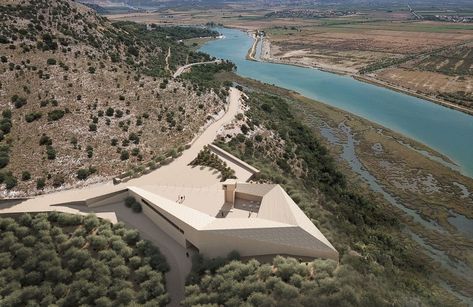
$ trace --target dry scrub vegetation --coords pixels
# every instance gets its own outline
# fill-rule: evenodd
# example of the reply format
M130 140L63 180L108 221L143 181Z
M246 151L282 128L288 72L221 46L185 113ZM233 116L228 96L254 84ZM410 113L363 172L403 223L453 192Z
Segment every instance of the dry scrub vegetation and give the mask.
M67 0L17 1L1 7L0 20L4 26L0 31L0 111L4 113L0 119L0 177L0 190L11 195L29 194L74 184L81 180L98 181L154 160L158 160L191 140L198 129L216 113L223 109L226 93L218 84L212 84L213 88L195 84L191 81L174 81L170 79L171 71L186 63L209 59L207 55L193 52L187 47L177 42L181 37L214 35L206 29L188 31L184 28L162 28L126 23L113 24L84 6Z

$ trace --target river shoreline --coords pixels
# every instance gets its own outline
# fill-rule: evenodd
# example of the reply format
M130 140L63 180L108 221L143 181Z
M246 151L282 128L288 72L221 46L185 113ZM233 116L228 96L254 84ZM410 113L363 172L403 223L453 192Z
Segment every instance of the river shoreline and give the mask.
M263 40L253 35L254 42L252 48L249 49L247 57L248 60L265 62L270 63L294 66L313 69L344 76L348 76L360 81L392 90L415 97L423 99L448 108L462 112L469 115L473 116L473 109L469 109L438 98L423 94L418 93L408 89L398 86L389 84L375 78L362 75L355 73L351 73L347 71L322 67L315 65L308 65L277 59L271 56L270 51L267 56L260 56L258 60L255 56L256 48L259 42L263 43Z
M254 61L258 61L258 59L256 57L256 52L258 44L261 40L260 37L254 34L252 34L253 40L254 40L252 45L250 49L248 51L246 57L247 60Z
M219 30L225 35L226 40L212 41L199 50L206 52L216 57L230 60L237 64L239 75L271 84L297 92L306 97L320 101L366 119L397 132L402 135L421 143L448 158L448 163L458 165L457 171L470 178L473 176L473 165L471 159L473 152L473 145L465 141L473 132L473 128L470 115L435 104L412 95L407 95L402 92L360 81L345 74L328 73L318 69L302 69L294 65L283 65L270 63L266 61L249 61L245 58L255 39L245 30L223 28ZM261 44L256 48L257 58L267 56L267 49L261 49Z

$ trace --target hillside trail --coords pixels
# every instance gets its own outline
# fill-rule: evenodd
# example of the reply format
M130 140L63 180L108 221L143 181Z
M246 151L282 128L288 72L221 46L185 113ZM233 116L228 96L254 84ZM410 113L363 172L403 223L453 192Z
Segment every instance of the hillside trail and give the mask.
M166 69L169 73L172 73L169 65L169 60L171 56L171 49L169 46L168 51L168 52L165 59Z
M221 60L212 60L214 61L198 62L185 65L182 66L177 69L173 76L173 78L177 78L179 76L185 71L189 68L193 66L209 64L217 63L217 64L221 62Z

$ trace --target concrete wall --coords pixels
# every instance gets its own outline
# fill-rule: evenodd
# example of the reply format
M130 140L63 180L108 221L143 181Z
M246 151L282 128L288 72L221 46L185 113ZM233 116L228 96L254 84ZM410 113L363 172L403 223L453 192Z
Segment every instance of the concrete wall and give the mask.
M223 187L225 196L225 202L227 202L233 204L235 200L235 196L236 184L234 183L224 183L222 187Z
M222 158L230 161L234 163L240 167L255 175L260 173L260 171L247 163L220 148L212 144L207 145L211 151L216 154Z
M235 192L235 198L238 199L238 198L241 199L258 202L260 202L262 201L262 197L260 196L248 194L240 192Z
M238 251L242 257L254 256L275 255L290 255L294 257L300 257L307 259L321 258L334 260L338 262L339 258L338 252L332 250L328 248L324 249L319 249L303 248L281 244L277 244L277 242L273 242L251 239L251 237L245 238L240 238L229 235L228 236L214 231L208 231L203 233L199 242L199 250L205 255L212 258L220 256L225 256L229 253L234 250Z
M151 220L160 228L164 231L183 247L186 247L185 236L185 230L181 228L183 224L178 220L157 206L153 206L153 203L150 201L145 200L148 204L144 203L142 197L130 190L130 196L134 197L142 206L143 213ZM175 225L182 229L184 232L184 234L180 232L181 231L174 226ZM174 225L170 223L168 219L175 224ZM168 220L167 220L162 217L164 215ZM154 209L150 209L150 204ZM160 214L156 213L154 210L159 212Z
M157 206L150 201L145 200L148 204L144 202L142 197L132 191L128 191L124 194L120 194L112 195L113 200L120 197L124 198L128 195L132 196L141 203L144 214L159 227L183 247L187 248L187 240L196 247L203 255L213 258L221 256L225 257L232 251L236 250L244 257L255 256L276 255L283 254L305 259L322 258L332 259L338 261L338 253L327 247L315 238L311 239L303 239L305 232L298 227L283 227L256 229L232 229L210 230L198 230L183 222ZM103 202L105 200L98 200L95 204Z
M122 190L110 193L86 200L85 203L87 206L92 208L120 202L125 200L125 199L129 194L128 189L124 189Z

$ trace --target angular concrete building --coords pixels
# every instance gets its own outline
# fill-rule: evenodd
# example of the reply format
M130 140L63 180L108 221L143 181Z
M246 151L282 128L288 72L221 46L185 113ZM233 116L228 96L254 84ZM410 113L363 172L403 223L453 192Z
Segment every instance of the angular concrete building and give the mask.
M280 186L272 184L260 184L242 183L229 181L207 188L175 187L158 186L140 187L129 187L125 194L133 197L142 204L143 211L153 222L181 245L199 252L208 257L226 256L230 251L237 250L242 257L250 256L264 256L287 255L305 259L322 258L328 258L338 261L338 253L331 244ZM124 197L122 193L114 197Z

